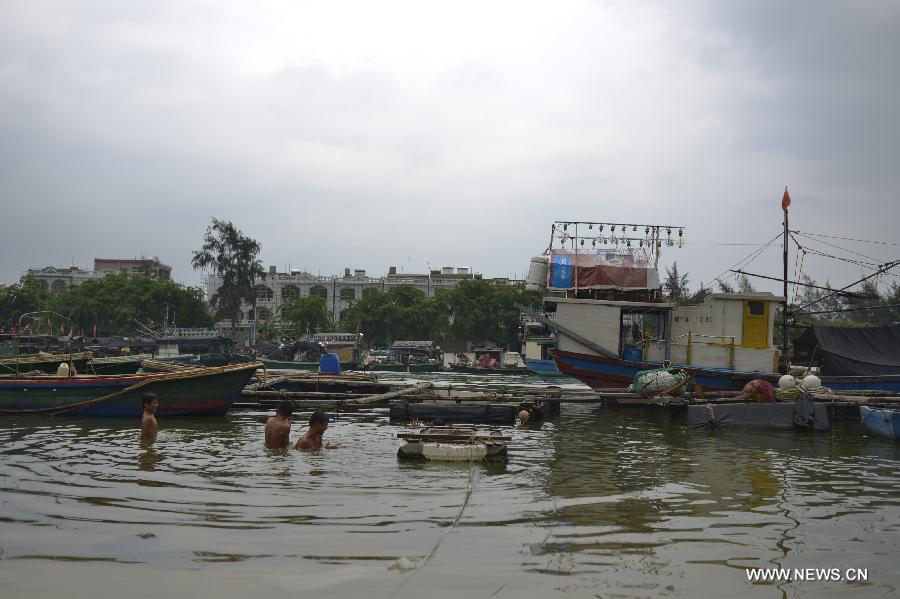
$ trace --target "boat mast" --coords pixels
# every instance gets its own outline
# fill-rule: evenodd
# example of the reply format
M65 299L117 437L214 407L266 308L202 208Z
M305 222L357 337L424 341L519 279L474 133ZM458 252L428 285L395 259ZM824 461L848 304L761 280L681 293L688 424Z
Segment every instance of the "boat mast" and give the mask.
M783 307L782 340L782 372L786 374L789 370L788 347L788 334L789 329L788 324L788 241L789 237L788 226L788 207L790 203L790 197L786 186L782 201L782 205L784 216L783 223L784 227L783 236L783 294L784 298Z

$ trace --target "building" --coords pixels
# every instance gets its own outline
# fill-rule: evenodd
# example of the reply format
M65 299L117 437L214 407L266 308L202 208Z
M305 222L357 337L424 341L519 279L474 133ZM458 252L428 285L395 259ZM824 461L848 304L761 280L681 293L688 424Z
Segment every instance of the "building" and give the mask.
M369 277L364 270L346 268L342 276L316 276L295 269L288 273L278 273L276 267L272 266L255 284L256 314L252 314L251 307L247 305L242 306L240 326L247 326L256 321L268 321L280 313L283 306L296 298L314 295L325 299L330 315L338 323L343 312L366 293L385 292L398 285L410 285L420 290L431 298L454 287L462 280L483 279L482 274L473 272L469 267L445 267L425 273L398 273L396 267L390 267L387 275L382 277ZM211 298L221 286L222 280L220 275L210 274L207 281L207 299ZM502 279L484 279L497 284L513 284L521 281Z
M64 267L57 267L49 266L39 269L28 269L26 274L33 277L44 285L45 290L50 293L57 293L72 285L79 285L87 281L102 278L112 273L121 272L126 272L134 274L142 274L161 280L171 280L171 267L160 262L157 257L136 259L116 259L94 258L94 270L85 270L76 266Z

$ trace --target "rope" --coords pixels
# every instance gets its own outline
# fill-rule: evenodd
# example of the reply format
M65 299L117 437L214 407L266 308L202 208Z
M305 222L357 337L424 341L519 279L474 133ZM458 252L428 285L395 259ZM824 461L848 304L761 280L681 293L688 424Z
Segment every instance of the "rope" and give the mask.
M111 400L125 393L136 390L154 381L147 379L108 395L97 398L60 407L54 407L30 409L0 409L0 414L60 414L82 408L88 407Z
M801 395L806 393L811 394L834 395L833 391L829 387L822 386L815 388L808 388L804 386L802 382L798 382L795 388L789 389L776 389L775 392L776 399L779 401L794 401Z
M467 483L467 490L462 505L447 530L438 540L426 556L420 566L407 577L402 580L392 592L388 599L395 597L398 591L422 569L428 564L437 551L440 545L453 530L460 520L464 511L468 505L474 488L474 478L475 472L474 457L470 452L469 461L469 477ZM475 437L474 429L470 438L470 442L474 443Z

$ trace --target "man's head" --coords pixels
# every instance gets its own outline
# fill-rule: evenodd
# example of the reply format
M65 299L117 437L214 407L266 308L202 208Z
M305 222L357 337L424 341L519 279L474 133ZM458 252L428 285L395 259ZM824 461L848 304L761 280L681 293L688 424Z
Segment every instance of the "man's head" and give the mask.
M158 399L155 393L149 392L143 393L142 399L143 409L147 412L151 413L155 413L158 407Z
M312 413L309 420L310 431L317 433L322 433L327 429L329 421L328 415L321 411L317 410Z
M526 423L530 418L531 415L529 411L525 409L522 409L518 414L519 419L522 424Z
M293 410L293 403L288 400L281 400L277 405L276 414L282 416L286 418L291 418Z

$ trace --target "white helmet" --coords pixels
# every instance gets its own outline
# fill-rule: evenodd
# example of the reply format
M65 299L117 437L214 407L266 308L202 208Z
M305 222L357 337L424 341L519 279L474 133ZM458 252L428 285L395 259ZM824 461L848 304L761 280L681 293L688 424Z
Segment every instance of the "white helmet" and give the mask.
M804 378L803 383L804 387L808 389L817 389L821 387L821 381L818 376L813 375L809 375Z
M781 376L778 382L778 387L783 390L792 389L796 387L796 381L793 376L786 374Z

